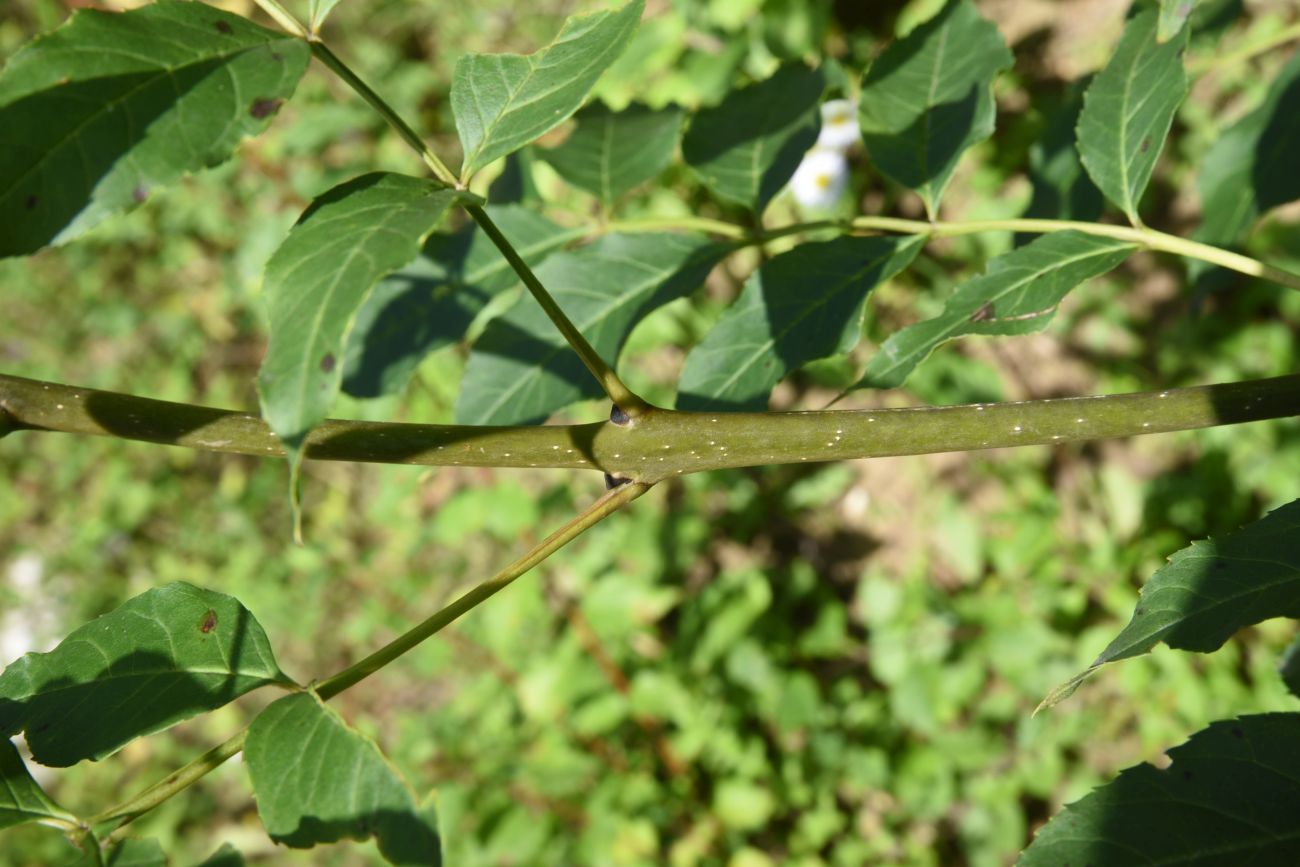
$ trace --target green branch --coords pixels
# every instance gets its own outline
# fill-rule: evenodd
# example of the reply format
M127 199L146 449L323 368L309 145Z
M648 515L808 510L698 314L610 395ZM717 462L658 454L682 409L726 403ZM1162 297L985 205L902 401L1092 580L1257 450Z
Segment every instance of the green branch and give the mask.
M310 459L448 466L534 467L600 470L622 479L651 483L671 476L723 468L838 460L1074 442L1199 428L1300 415L1300 373L1271 379L1142 393L941 407L777 413L683 412L653 408L626 423L514 427L435 425L328 420L309 433L304 455ZM48 383L0 374L0 406L19 429L91 434L263 457L283 457L283 448L259 417L249 414Z

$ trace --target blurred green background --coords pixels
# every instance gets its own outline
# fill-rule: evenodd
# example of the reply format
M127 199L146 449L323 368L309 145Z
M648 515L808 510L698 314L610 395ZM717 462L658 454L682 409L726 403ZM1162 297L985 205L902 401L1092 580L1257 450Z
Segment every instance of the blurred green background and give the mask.
M1293 627L1277 621L1247 630L1212 657L1158 651L1101 673L1058 709L1030 717L1045 692L1087 665L1127 619L1143 579L1189 540L1228 531L1297 496L1300 432L1293 421L1087 445L713 473L667 482L432 641L334 702L347 719L376 738L422 794L436 789L448 865L1010 865L1038 823L1123 767L1151 759L1217 717L1295 706L1273 672ZM492 572L599 494L596 474L307 464L307 546L290 543L283 464L102 439L23 433L0 442L0 637L6 662L153 586L180 579L238 596L265 625L285 669L304 682L342 668ZM0 368L8 373L189 402L250 409L266 336L258 289L261 265L313 194L374 167L418 173L421 166L358 99L316 67L267 135L246 144L234 162L191 178L71 246L0 265ZM1111 276L1075 291L1047 334L1007 341L966 340L935 355L900 392L859 396L853 406L946 403L1115 392L1294 372L1300 295L1236 277L1194 292L1176 260L1140 254ZM852 83L882 45L939 5L815 0L651 0L640 35L597 90L605 100L705 105L787 57L833 57ZM323 35L443 152L457 153L446 89L461 51L530 51L549 40L564 15L600 3L404 0L343 0ZM1000 82L998 134L963 162L944 209L948 218L1013 217L1029 205L1031 150L1051 127L1070 81L1098 68L1119 34L1126 3L1109 0L978 3L1016 50L1017 68ZM1191 62L1209 65L1182 111L1150 194L1148 222L1187 235L1197 226L1196 165L1222 128L1252 107L1293 47L1219 68L1214 56L1275 32L1300 14L1289 4L1203 2L1236 15L1202 21ZM186 866L230 841L254 864L380 864L372 843L293 852L266 840L237 760L136 824ZM949 291L1013 241L994 235L933 243L911 273L876 292L863 350L801 371L776 393L774 407L822 407L892 329L938 311ZM93 764L41 775L57 799L87 814L122 799L237 730L270 696L255 695ZM635 388L668 402L685 352L735 293L754 261L737 255L694 298L668 306L638 328L622 361ZM337 416L450 422L465 346L432 355L402 399L345 402ZM701 214L733 219L676 166L622 207L617 216ZM65 19L73 2L8 0L0 17L0 57ZM73 853L54 831L25 827L0 836L0 864L59 864ZM1253 234L1249 250L1278 264L1300 269L1300 211L1283 209ZM547 216L570 225L602 218L592 201L537 166ZM857 158L855 210L916 215L917 202L885 185ZM767 214L773 225L798 216L784 200ZM588 403L567 416L594 420L606 408Z

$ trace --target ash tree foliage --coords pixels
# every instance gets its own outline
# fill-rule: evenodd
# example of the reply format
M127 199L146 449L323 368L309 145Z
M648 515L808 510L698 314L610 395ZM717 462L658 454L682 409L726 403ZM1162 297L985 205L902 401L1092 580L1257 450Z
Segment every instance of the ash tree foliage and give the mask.
M1071 90L1063 117L1034 148L1035 212L1019 220L944 222L944 202L997 124L997 86L1016 64L998 29L970 0L949 0L860 70L791 59L701 107L604 104L589 94L634 38L646 8L641 0L566 21L552 42L529 54L466 54L457 60L448 96L463 155L458 172L317 36L338 0L311 0L308 26L274 0L257 0L271 27L195 2L164 0L119 14L85 9L7 59L0 75L0 253L10 257L69 242L188 174L238 156L239 143L271 125L313 59L373 107L424 163L427 173L370 172L319 192L268 260L262 282L270 332L258 384L261 418L0 377L0 433L65 429L287 459L295 510L301 461L322 458L452 465L569 467L604 472L609 492L518 560L376 652L336 673L284 674L253 611L220 591L177 583L151 589L71 631L51 652L26 654L0 673L0 723L43 766L107 760L127 744L258 690L279 690L244 731L126 801L85 815L49 798L11 740L0 755L0 825L43 822L69 838L68 864L167 864L160 842L131 837L131 823L241 751L259 816L274 842L299 848L372 838L390 864L438 864L441 843L429 780L412 781L327 701L413 648L664 478L728 467L1088 440L1295 415L1300 406L1298 377L1086 399L928 409L765 414L775 387L811 362L845 355L861 343L874 292L914 266L934 238L981 232L1017 232L1020 243L953 290L936 314L887 335L848 390L896 388L949 341L971 335L1016 336L1048 329L1061 302L1144 250L1183 257L1191 275L1228 270L1294 292L1300 277L1235 251L1264 211L1300 199L1297 58L1264 88L1262 100L1221 133L1196 177L1207 215L1189 239L1144 225L1144 198L1191 80L1184 57L1197 16L1192 2L1137 3L1103 68ZM1224 719L1171 750L1169 767L1135 766L1068 806L1028 841L1021 864L1297 863L1300 712ZM1090 668L1044 699L1045 708L1066 698L1095 670L1157 646L1212 653L1242 627L1276 617L1300 618L1300 499L1233 533L1192 543L1151 576L1127 625ZM824 103L839 117L856 100L856 127L835 148L860 147L877 183L916 198L926 219L857 213L776 226L765 218L805 160L818 158ZM749 278L685 357L675 410L650 406L621 380L618 360L634 329L654 311L697 292L718 264L751 258ZM473 336L456 411L461 426L404 426L326 421L339 395L400 395L425 356ZM693 179L730 219L617 220L622 202L671 170ZM591 226L545 216L529 174L539 161L591 200L601 219ZM609 399L608 422L538 427L557 412L588 398ZM208 863L240 864L239 853L224 845ZM1283 672L1295 689L1294 654ZM483 182L504 159L500 182Z

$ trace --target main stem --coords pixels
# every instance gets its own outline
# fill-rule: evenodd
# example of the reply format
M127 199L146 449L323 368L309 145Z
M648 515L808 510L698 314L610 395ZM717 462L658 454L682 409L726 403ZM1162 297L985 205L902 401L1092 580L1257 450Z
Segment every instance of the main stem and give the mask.
M721 468L853 459L1071 442L1210 427L1300 414L1300 373L1276 378L1142 393L941 407L770 413L696 413L652 408L624 423L506 427L434 425L328 420L308 434L306 458L445 466L540 467L600 470L622 479L651 483L668 477ZM0 374L0 407L11 430L55 431L112 436L213 451L268 457L284 456L282 445L256 415L43 382Z

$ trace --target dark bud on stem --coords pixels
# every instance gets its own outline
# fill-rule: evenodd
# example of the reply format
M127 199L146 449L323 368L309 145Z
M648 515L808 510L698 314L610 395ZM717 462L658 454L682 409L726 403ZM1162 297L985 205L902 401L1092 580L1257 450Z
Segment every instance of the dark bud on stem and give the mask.
M604 477L606 489L610 490L629 483L632 479L622 478L617 478L609 473L605 473Z
M621 426L628 424L631 420L629 415L622 409L618 405L614 404L611 408L610 415L610 421L615 424Z

